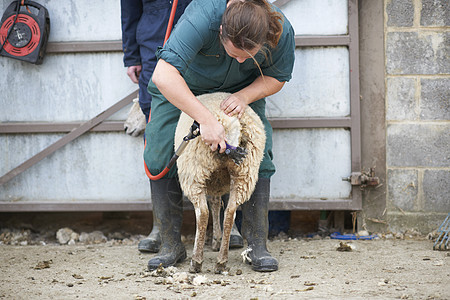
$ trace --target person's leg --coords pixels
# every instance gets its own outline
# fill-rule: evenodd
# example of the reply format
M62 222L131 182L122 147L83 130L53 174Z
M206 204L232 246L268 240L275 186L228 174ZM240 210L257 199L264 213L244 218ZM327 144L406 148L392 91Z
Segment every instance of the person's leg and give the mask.
M150 117L152 97L147 88L155 67L157 59L155 54L157 47L162 45L164 38L164 33L157 29L162 27L167 24L165 17L168 9L161 8L157 10L146 9L146 11L141 18L141 24L146 25L140 27L139 33L137 36L137 41L140 46L140 52L142 68L139 79L139 105L146 118L146 123L148 123ZM161 240L159 232L159 224L156 222L155 209L154 207L152 211L153 217L153 225L150 234L138 243L138 251L145 252L157 253L160 248Z
M183 210L182 195L178 180L175 178L164 178L151 182L152 202L157 224L160 224L161 248L157 255L148 261L148 270L156 270L160 266L165 267L172 266L179 262L183 261L186 257L186 251L181 239L181 230L183 214Z
M183 211L182 202L182 193L177 178L176 164L162 179L156 180L151 180L151 191L154 217L157 225L161 239L161 245L160 250L156 256L149 260L148 267L151 270L155 269L161 264L165 267L173 265L186 258L186 252L184 246L181 241L181 228ZM163 97L150 81L149 90L152 94L151 115L151 120L147 125L145 132L146 140L146 146L144 150L144 160L150 172L154 175L159 174L166 167L174 153L174 137L175 131L179 117L180 111Z
M160 229L160 225L157 221L157 219L155 215L155 207L153 207L152 211L153 221L153 225L150 234L145 238L138 243L138 249L140 252L144 252L157 253L160 249L161 241L160 232L159 234Z
M268 219L268 213L270 193L270 177L275 173L275 167L272 161L272 128L265 115L265 100L262 99L251 104L252 109L259 115L265 127L266 135L266 142L263 161L261 163L259 171L259 178L254 191L251 197L248 201L241 205L242 213L242 223L241 232L244 238L247 240L248 246L245 257L247 262L251 264L253 270L263 272L278 271L278 261L273 257L269 253L266 246L268 235L269 224Z
M268 221L268 209L270 189L270 178L260 178L257 183L254 191L250 199L241 206L242 210L242 233L248 244L248 248L245 256L246 262L251 264L253 270L261 272L268 272L278 270L278 262L275 258L271 256L267 249L266 243L267 241L269 224Z
M148 73L149 65L143 64L143 71L141 74L139 82L139 102L141 109L144 114L146 119L147 124L149 119L150 114L151 96L147 90L148 82L152 74ZM155 210L154 207L152 211L153 219L153 225L150 234L145 238L138 243L138 251L143 252L157 253L160 248L161 240L159 232L159 225L156 221ZM151 70L153 71L153 67Z
M163 96L151 81L148 86L148 89L152 96L151 111L151 120L147 125L145 131L146 145L144 151L144 160L148 169L152 175L156 175L163 171L170 161L174 153L174 137L176 128L181 112L178 108L173 105ZM165 176L164 178L173 178L177 177L177 168L175 164Z
M152 97L147 88L155 67L157 61L156 54L157 47L162 46L164 41L165 31L170 14L172 6L154 2L146 5L144 14L141 20L142 25L139 29L139 33L137 37L137 41L140 45L140 52L142 59L142 69L139 81L139 103L148 124L151 113L151 108ZM139 242L138 246L138 250L142 252L149 252L156 253L159 251L161 243L160 231L160 224L156 223L155 208L153 208L153 224L151 232L147 237ZM181 0L178 4L173 26L178 20L191 0Z

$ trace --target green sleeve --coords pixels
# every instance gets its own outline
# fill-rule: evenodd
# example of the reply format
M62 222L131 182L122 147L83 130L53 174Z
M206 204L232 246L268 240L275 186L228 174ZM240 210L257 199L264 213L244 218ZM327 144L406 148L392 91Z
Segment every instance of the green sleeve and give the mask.
M209 44L214 39L212 35L217 33L210 30L211 18L211 15L215 13L211 10L215 7L211 5L202 6L201 0L190 4L172 32L168 40L162 49L157 50L157 59L161 58L175 67L183 75L192 61L193 61L202 48Z
M295 57L295 34L293 29L289 22L285 19L283 27L283 31L282 35L276 48L272 49L268 54L268 58L262 66L262 71L264 75L273 77L282 82L291 80Z

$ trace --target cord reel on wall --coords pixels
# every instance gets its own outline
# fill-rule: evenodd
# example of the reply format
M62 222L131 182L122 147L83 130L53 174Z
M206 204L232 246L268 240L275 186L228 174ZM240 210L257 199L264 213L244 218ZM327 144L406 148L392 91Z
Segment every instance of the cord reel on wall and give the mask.
M41 5L33 1L14 1L8 6L1 19L0 34L0 55L24 61L35 64L41 64L45 54L50 28L50 22L48 10Z

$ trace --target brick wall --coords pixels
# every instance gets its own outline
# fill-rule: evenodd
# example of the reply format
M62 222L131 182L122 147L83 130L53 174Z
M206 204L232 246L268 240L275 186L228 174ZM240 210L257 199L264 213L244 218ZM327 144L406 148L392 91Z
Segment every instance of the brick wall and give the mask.
M438 224L442 223L443 216L450 212L450 57L450 2L446 0L385 0L385 42L386 114L386 154L388 195L387 200L387 215L391 230L413 228L425 233L435 229Z

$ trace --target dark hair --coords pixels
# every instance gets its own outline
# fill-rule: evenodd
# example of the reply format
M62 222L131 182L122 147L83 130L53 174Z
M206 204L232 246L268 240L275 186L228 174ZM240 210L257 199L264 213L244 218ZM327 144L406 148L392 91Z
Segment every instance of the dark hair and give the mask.
M272 48L276 47L282 33L282 22L283 18L281 14L272 9L271 5L264 0L238 0L229 4L222 17L222 32L220 36L222 41L230 40L235 47L244 50L251 50L257 47L267 45Z

